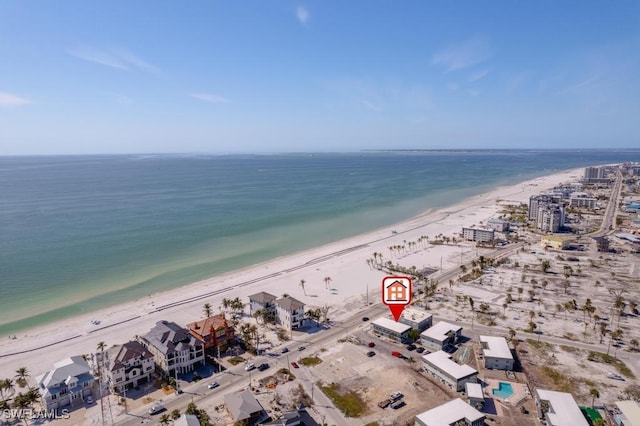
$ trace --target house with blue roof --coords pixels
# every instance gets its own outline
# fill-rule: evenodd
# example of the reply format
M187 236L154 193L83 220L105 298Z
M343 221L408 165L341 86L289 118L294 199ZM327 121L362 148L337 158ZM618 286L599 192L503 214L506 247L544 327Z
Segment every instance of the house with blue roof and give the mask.
M60 361L54 365L55 368L37 377L38 387L44 403L46 411L53 410L70 405L72 407L84 403L85 399L91 395L94 378L91 373L91 370L86 360L81 356L74 356Z

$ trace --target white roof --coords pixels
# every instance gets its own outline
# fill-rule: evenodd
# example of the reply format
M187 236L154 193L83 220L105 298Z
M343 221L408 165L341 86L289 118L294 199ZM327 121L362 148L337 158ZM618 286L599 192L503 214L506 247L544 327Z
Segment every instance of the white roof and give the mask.
M571 394L569 393L546 390L541 389L537 389L536 392L540 400L548 401L550 408L548 416L552 426L588 426L588 423Z
M411 329L411 327L407 325L403 324L387 318L382 317L372 322L372 324L376 325L383 328L388 329L401 334Z
M468 404L461 399L457 398L430 410L424 412L416 416L416 419L428 426L448 426L460 420L466 419L469 424L482 419L486 416Z
M433 316L429 313L422 309L417 308L413 307L407 307L402 311L401 319L403 319L414 322L421 322Z
M480 399L484 399L484 397L482 389L482 385L478 383L467 382L465 385L465 390L468 398Z
M480 342L486 344L487 348L483 348L483 355L486 357L490 357L504 359L509 359L513 360L513 357L506 340L504 337L490 336L483 336L479 336Z
M627 400L623 401L616 401L615 403L618 408L629 423L625 422L624 425L635 426L640 426L640 405L638 402L631 400Z
M424 361L436 367L448 375L457 380L468 376L477 372L478 371L466 364L460 365L450 359L451 355L443 351L436 351L422 357Z
M435 340L442 342L447 338L447 334L451 331L457 332L463 329L461 326L454 325L443 321L442 320L428 329L421 333L421 337L424 336L429 338Z

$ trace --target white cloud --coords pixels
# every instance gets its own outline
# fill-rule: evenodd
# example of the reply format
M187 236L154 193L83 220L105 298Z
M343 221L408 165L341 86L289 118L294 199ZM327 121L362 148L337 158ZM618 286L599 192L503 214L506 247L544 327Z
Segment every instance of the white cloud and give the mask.
M488 69L484 69L473 73L468 76L467 81L469 83L477 81L483 78L488 75L489 71Z
M19 96L4 92L0 92L0 106L5 106L10 107L21 106L26 105L32 103L27 99Z
M310 16L310 15L309 11L305 8L301 6L298 6L296 10L296 16L298 20L301 24L306 24Z
M90 46L82 46L67 50L69 54L78 58L113 68L124 70L129 70L136 69L155 74L161 73L160 69L142 59L126 49L120 48L113 48L101 49Z
M446 47L435 54L432 59L433 64L444 66L447 72L463 69L487 61L491 56L491 51L488 39L484 37L477 37L462 43L452 44Z
M206 93L193 93L188 96L190 96L199 100L211 103L225 103L229 102L229 100L219 95Z

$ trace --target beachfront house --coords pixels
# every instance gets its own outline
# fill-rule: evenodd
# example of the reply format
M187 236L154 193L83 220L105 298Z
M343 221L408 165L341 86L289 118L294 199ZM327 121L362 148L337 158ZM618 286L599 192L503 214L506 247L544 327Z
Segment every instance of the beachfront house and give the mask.
M267 423L262 423L263 426L320 426L320 424L318 423L310 416L305 407L303 407L298 409L284 413L279 419L273 420Z
M477 379L478 371L466 364L460 365L451 359L451 355L443 351L438 351L423 356L423 369L433 377L439 380L457 392L464 390L467 382L477 383Z
M545 420L547 425L552 426L588 426L589 424L571 394L569 393L539 389L535 390L535 399L538 416L541 419Z
M249 390L245 390L238 392L224 395L224 399L227 409L236 423L234 424L251 425L258 424L263 418L267 417L266 413L261 405Z
M484 365L486 369L506 370L510 371L513 370L514 360L513 356L505 338L504 337L490 336L481 336L479 338L484 360Z
M404 309L399 320L400 323L410 326L413 329L417 330L421 332L432 326L432 315L424 310L413 306L409 306Z
M287 295L275 301L276 313L276 322L288 330L296 329L304 326L304 304L300 301L290 296Z
M260 292L249 296L249 300L250 316L254 316L258 312L262 310L266 310L271 314L275 316L276 312L275 299L276 301L277 297L269 293L264 292Z
M187 328L192 336L196 338L204 347L205 351L214 353L218 355L226 350L231 342L235 339L235 331L231 324L226 319L225 314L220 314L211 316L202 320L188 324Z
M204 345L189 333L189 331L173 322L163 321L158 321L154 327L146 334L140 337L139 340L154 356L156 365L158 369L168 376L173 376L191 371L195 368L204 364Z
M377 334L382 335L390 339L401 343L409 341L409 333L412 327L408 325L383 317L381 317L372 322L373 331Z
M415 416L415 426L448 426L453 425L476 426L481 426L485 424L485 415L459 398L453 400Z
M441 321L429 328L420 334L420 340L423 346L431 351L448 350L454 347L462 333L462 327L448 323L448 322Z
M154 362L154 357L152 353L140 343L136 341L131 341L121 345L117 345L111 348L107 352L107 356L108 362L106 372L112 391L122 393L129 389L148 382L155 369Z
M38 388L46 411L58 409L67 406L73 407L84 403L85 399L91 395L94 381L90 368L86 360L81 356L74 356L65 359L55 364L53 369L35 378L38 384Z

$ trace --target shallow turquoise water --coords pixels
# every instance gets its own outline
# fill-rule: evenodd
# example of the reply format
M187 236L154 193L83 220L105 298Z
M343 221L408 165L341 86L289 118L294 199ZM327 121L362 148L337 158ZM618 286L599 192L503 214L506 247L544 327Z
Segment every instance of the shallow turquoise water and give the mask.
M445 206L503 184L510 184L563 169L594 164L640 160L639 151L457 151L332 154L237 155L227 156L181 155L74 156L70 157L0 157L0 335L136 298L384 226L412 216L431 207Z
M508 398L513 395L513 389L511 384L503 382L499 382L499 388L497 389L493 389L492 391L493 395L494 395L500 398L504 399Z

